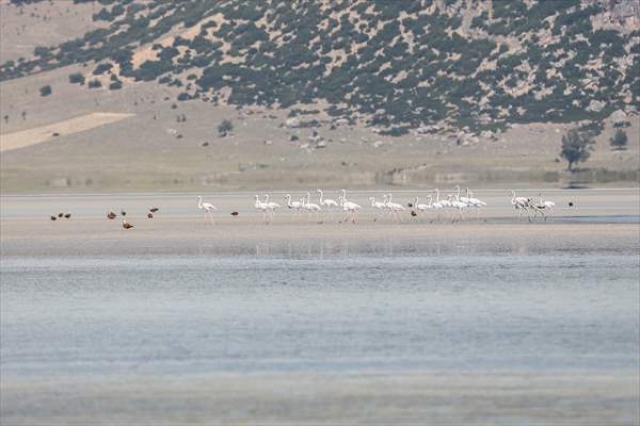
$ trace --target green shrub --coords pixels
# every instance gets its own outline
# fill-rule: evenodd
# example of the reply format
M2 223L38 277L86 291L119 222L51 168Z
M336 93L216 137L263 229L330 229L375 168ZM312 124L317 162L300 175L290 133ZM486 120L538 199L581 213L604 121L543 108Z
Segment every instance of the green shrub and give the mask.
M626 149L628 138L626 133L622 130L617 130L613 137L610 140L610 144L613 149L622 150Z
M52 89L50 85L45 85L47 86L42 86L40 89L40 95L44 97L49 96L52 94Z
M69 82L73 84L78 84L83 85L85 82L85 78L83 74L79 72L77 72L69 75Z

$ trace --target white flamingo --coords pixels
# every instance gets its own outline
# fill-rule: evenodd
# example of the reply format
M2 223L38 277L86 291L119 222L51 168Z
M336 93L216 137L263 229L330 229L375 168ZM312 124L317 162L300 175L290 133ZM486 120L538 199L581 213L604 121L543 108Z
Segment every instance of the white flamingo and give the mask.
M487 206L487 203L477 198L473 198L473 193L467 188L465 189L466 195L466 197L461 197L460 200L464 202L466 202L471 206L478 207L482 207ZM466 198L466 200L464 199L462 198Z
M533 209L535 213L539 213L544 218L545 222L547 218L545 211L549 211L553 209L555 206L555 202L548 200L549 201L544 201L542 193L539 193L540 201L536 204L532 204L531 206Z
M440 222L440 213L444 208L441 201L439 199L439 191L437 188L435 191L437 195L436 194L436 199L435 201L431 203L431 208L436 211L437 211L437 217L436 219L432 219L431 222L433 222L433 220L438 220L436 221Z
M205 220L206 222L207 218L211 219L212 223L215 223L215 220L213 216L213 213L218 210L217 207L212 204L207 202L203 202L203 198L202 196L198 196L198 206L197 204L198 209L205 210Z
M469 206L468 203L462 201L454 194L450 194L449 197L451 203L451 207L457 210L459 214L459 218L460 220L464 220L463 213L467 210ZM454 219L453 218L452 222L456 220Z
M420 212L424 212L430 209L431 209L431 206L429 204L419 203L419 198L417 197L415 197L414 204L414 208Z
M311 193L307 192L306 197L306 202L304 196L302 200L303 205L303 209L304 209L311 214L315 214L316 215L316 219L318 219L318 215L322 212L322 209L318 204L310 202L310 194Z
M347 201L345 195L347 190L343 190L343 195L339 196L339 201L342 208L347 214L344 220L345 222L350 219L355 224L357 214L361 206L353 202Z
M469 202L468 194L467 196L461 196L461 187L458 185L455 186L456 194L456 199L462 202L467 203ZM467 190L468 192L468 187Z
M475 209L478 221L480 221L480 211L481 207L487 206L487 203L477 198L473 198L473 194L468 188L469 187L465 188L466 197L461 197L460 200L467 203L469 207Z
M538 194L540 198L539 206L544 206L545 209L550 210L554 208L555 208L556 204L554 201L549 200L545 201L543 198L543 194L541 193Z
M291 201L291 197L290 193L285 195L285 199L287 202L287 208L295 210L296 215L298 215L303 207L303 203L301 202L295 201Z
M429 204L419 203L419 198L415 197L413 205L415 209L421 216L427 211L431 209L431 204Z
M265 199L264 203L267 205L272 220L274 217L274 212L276 209L281 207L279 203L269 201L269 194L265 194Z
M255 201L254 205L256 210L262 213L262 219L263 223L268 224L270 223L270 215L269 213L270 209L267 203L260 201L259 195L254 195Z
M451 201L448 199L440 200L440 192L438 188L435 189L436 195L436 203L439 203L440 207L441 210L445 210L446 211L446 209L451 207ZM446 214L445 212L445 216L446 216Z
M520 210L519 216L521 219L523 211L526 211L528 216L528 220L531 221L530 209L531 203L531 199L524 197L516 197L516 193L515 190L512 190L511 193L512 198L511 203L516 210Z
M320 204L321 207L329 209L331 215L331 219L333 219L333 213L334 209L339 207L339 203L332 199L324 199L324 195L323 190L317 188L317 192L320 196L319 200Z
M370 196L369 199L371 203L371 207L377 209L376 218L375 216L374 221L376 221L378 216L383 216L386 208L384 202L375 201L375 196Z
M392 194L390 193L385 196L385 203L386 207L393 215L398 221L402 221L399 215L399 213L406 210L405 207L398 203L396 203L392 202Z

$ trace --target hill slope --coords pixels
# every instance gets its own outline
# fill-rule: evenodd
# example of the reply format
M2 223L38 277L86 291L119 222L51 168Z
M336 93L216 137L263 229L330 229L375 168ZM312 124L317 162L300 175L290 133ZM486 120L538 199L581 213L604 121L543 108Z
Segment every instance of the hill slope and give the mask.
M639 12L633 1L536 1L308 2L239 2L178 2L111 0L68 2L31 1L19 7L0 0L3 37L0 41L0 117L1 182L3 191L98 191L262 189L326 186L376 187L388 185L439 186L468 182L473 186L503 182L563 185L570 179L587 182L637 181L639 168L638 71ZM595 149L584 170L568 177L558 156L561 136L576 124L600 131ZM611 151L608 141L621 125L629 137L628 151ZM234 129L224 138L215 129L224 118L232 121ZM21 37L33 45L34 55L26 55ZM9 142L20 149L7 150Z
M92 16L94 20L111 24L59 45L37 47L34 58L20 62L9 61L0 68L1 81L76 63L99 61L99 65L84 75L85 80L101 80L106 85L130 81L155 81L184 88L180 98L245 105L255 104L282 107L325 102L329 113L381 125L398 134L426 123L440 122L453 127L500 128L508 121L527 122L597 119L627 105L640 106L640 8L634 1L508 1L428 0L405 2L330 1L324 2L253 2L249 8L244 1L203 2L199 1L138 3L125 0L102 0L106 5Z

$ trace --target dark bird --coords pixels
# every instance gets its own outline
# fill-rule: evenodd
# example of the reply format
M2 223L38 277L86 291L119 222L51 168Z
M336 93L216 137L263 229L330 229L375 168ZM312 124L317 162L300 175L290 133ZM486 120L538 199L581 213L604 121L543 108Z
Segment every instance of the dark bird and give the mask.
M408 205L407 206L410 208L414 207L412 206L414 205L410 202L406 204Z
M123 225L122 223L123 228L128 230L129 229L133 228L133 225L132 225L125 220L127 219L123 219Z
M411 215L412 217L416 217L417 215L417 213L413 210L411 210Z
M50 217L51 220L53 221L57 220L57 216L53 214L51 214Z
M148 210L153 213L154 213L158 211L160 209L157 207L153 207Z
M116 218L116 216L117 216L115 212L111 211L107 214L108 219L112 220Z
M126 216L127 212L125 210L121 210L121 214L123 217Z
M61 218L62 218L64 214L62 213L58 213L58 217Z
M569 207L573 207L574 205L574 204L571 200L568 204Z
M152 219L154 216L152 212L150 210L147 214L147 218Z
M64 216L65 218L69 219L71 217L71 213L67 212Z
M235 211L234 211L230 213L232 216L238 216L239 214L239 212Z

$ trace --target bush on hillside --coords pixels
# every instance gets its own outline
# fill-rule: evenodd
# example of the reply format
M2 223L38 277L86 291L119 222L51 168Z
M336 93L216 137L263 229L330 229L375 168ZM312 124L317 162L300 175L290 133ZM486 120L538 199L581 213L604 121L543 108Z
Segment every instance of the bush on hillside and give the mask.
M40 89L40 95L44 97L49 96L52 94L52 89L50 85L45 85L47 86L42 86Z
M610 140L610 144L612 148L618 150L622 150L626 149L628 139L627 135L624 131L620 130L617 130L613 137Z
M78 84L83 85L85 82L85 78L83 74L79 72L71 74L67 77L69 78L69 82L73 84Z

